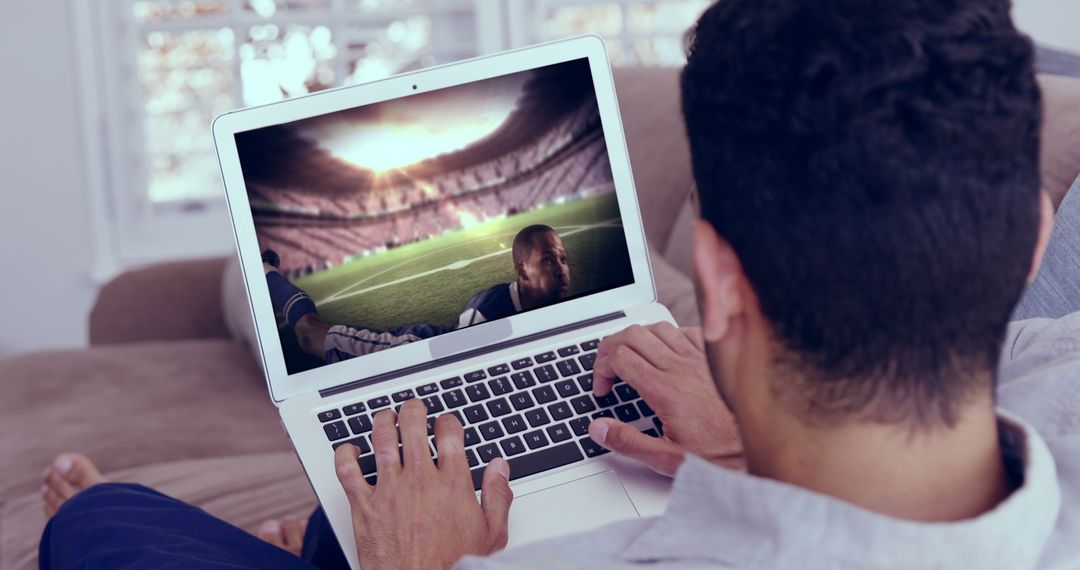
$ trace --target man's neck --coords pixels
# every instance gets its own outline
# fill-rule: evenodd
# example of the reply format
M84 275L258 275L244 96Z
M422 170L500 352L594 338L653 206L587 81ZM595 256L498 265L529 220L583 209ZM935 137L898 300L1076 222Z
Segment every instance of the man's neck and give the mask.
M971 518L993 509L1011 492L1000 450L996 415L991 401L968 406L954 426L912 432L908 426L866 423L824 428L802 428L775 430L772 437L767 436L761 453L748 453L749 469L752 474L786 482L840 499L872 511L897 518L920 521L953 521Z

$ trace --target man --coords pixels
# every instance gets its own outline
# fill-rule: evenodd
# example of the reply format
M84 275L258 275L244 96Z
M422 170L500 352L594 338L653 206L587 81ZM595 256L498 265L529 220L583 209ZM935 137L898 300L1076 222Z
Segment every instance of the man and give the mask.
M511 252L516 280L512 283L496 285L477 294L469 300L454 327L447 327L423 323L392 330L381 330L363 326L331 325L321 320L311 297L290 282L277 269L279 256L271 250L263 252L268 287L274 307L294 330L301 349L328 362L335 362L443 334L450 331L512 315L519 312L552 304L566 296L570 288L570 275L566 250L558 233L548 225L534 224L520 230L513 241Z
M1033 78L1031 42L1012 27L1007 2L994 0L885 2L854 0L723 0L707 10L695 28L682 80L683 102L702 211L695 229L694 259L703 324L700 338L669 326L635 327L603 340L595 366L595 390L603 395L617 375L636 388L665 422L665 438L651 439L610 418L592 422L589 433L598 442L676 476L671 504L664 515L492 554L505 544L510 496L503 465L487 470L480 505L473 497L461 448L460 424L445 416L437 424L441 462L435 467L425 455L424 410L417 402L376 416L372 437L378 464L378 487L366 485L351 445L337 449L338 475L351 503L359 557L364 568L573 568L657 566L686 568L1015 568L1075 566L1080 445L1077 435L1080 364L1080 313L1055 321L1026 321L1006 331L1009 316L1026 283L1035 275L1051 231L1052 207L1040 196L1038 172L1039 95ZM80 493L53 520L57 544L81 531L76 518L118 488L98 485L103 491ZM1001 393L1043 429L1044 439L1024 421L994 409L999 358ZM722 398L731 408L743 446L746 475L730 468L736 451Z

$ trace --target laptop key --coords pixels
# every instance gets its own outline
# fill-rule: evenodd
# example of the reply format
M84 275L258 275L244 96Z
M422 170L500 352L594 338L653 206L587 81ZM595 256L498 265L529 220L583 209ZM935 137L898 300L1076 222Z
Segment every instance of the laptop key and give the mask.
M520 432L526 429L526 424L521 415L514 414L516 415L506 417L501 420L508 434L512 434Z
M484 384L476 384L465 387L465 391L471 402L478 402L492 397L487 388Z
M510 369L509 365L505 364L500 364L498 365L492 366L487 369L487 373L492 376L496 376L501 375L508 373Z
M470 423L479 423L488 420L488 415L485 410L483 405L479 404L467 407L463 411L465 416Z
M586 435L588 432L588 426L591 421L591 419L587 417L580 417L574 419L569 422L569 425L574 434L578 436Z
M414 394L411 389L401 390L403 391L395 392L392 396L394 402L403 402L408 400L414 398Z
M323 423L337 419L341 418L342 415L340 410L333 409L318 413L317 415L318 419Z
M603 409L596 413L592 414L592 419L597 419L602 417L613 418L615 417L613 411L610 409Z
M437 396L430 396L422 398L422 402L426 405L428 414L434 414L440 412L444 410L443 404Z
M498 417L510 413L511 409L509 404L505 398L498 398L498 399L487 402L487 407L492 417Z
M556 365L562 377L570 377L581 373L582 372L576 361L572 360L561 360Z
M472 449L466 449L466 458L469 466L474 467L478 466L479 462L476 455Z
M609 407L616 405L618 401L613 391L604 396L594 396L596 402L598 406L602 408Z
M509 399L515 410L519 411L536 406L528 392L518 392L510 395Z
M348 423L354 434L359 435L372 430L372 423L371 418L367 415L362 415L349 418Z
M501 395L512 391L513 389L506 376L502 376L489 381L488 385L494 395Z
M495 443L490 443L477 447L477 452L479 459L485 463L490 463L493 459L503 456Z
M657 430L660 434L664 434L663 424L659 417L653 417L652 419L655 426Z
M569 404L565 402L558 402L553 404L547 408L552 418L557 421L566 419L572 416L573 412Z
M648 428L641 433L643 433L650 436L650 437L659 438L660 436L656 429L652 428Z
M596 406L592 398L587 394L586 394L570 400L570 402L577 414L586 414L595 410Z
M614 391L622 402L628 402L640 398L639 393L634 388L625 383L614 386Z
M464 430L464 443L466 447L470 447L480 443L481 441L480 437L475 427L469 427Z
M593 351L597 349L600 342L599 339L593 339L580 344L582 350L587 352L589 351Z
M642 416L647 417L651 417L655 415L655 411L643 400L640 400L636 403Z
M614 411L616 416L620 421L627 422L635 421L641 417L636 408L633 404L622 404L624 405L617 406Z
M533 370L536 377L540 382L544 383L556 380L558 379L558 375L555 370L551 365L544 365Z
M497 421L493 421L480 425L478 429L485 441L491 441L505 435Z
M323 425L324 432L330 441L335 441L349 436L349 431L346 427L344 422L340 421L335 421L335 422Z
M536 363L540 364L556 360L557 357L554 352L550 351L544 353L536 355L534 358Z
M374 474L377 470L375 457L373 453L369 455L360 456L358 460L361 470L364 475Z
M453 377L440 381L439 385L444 389L449 389L459 387L464 383L460 377Z
M594 368L595 362L597 355L596 353L588 353L579 357L578 360L584 370L590 371Z
M508 460L510 468L510 481L560 467L585 459L575 442L571 441L560 445L546 448L519 457L515 457Z
M451 391L444 393L442 397L448 409L458 408L466 404L467 402L464 395L460 389L456 389Z
M426 422L427 432L428 436L432 436L434 433L434 428L437 420L437 416L432 415L427 417Z
M390 399L386 396L379 397L368 400L367 404L372 410L380 408L390 406Z
M510 377L513 382L515 387L519 390L523 390L536 385L536 381L534 379L532 374L527 370L526 370L512 374Z
M430 383L417 387L416 392L419 397L428 396L438 391L438 387L436 383Z
M518 455L526 451L525 446L519 436L514 436L500 441L500 446L507 457Z
M584 392L591 392L593 388L593 374L586 374L578 377L578 382Z
M555 383L554 387L558 390L560 396L564 398L569 398L579 394L580 392L576 383L572 380L566 380Z
M364 437L356 437L358 438L335 442L332 447L335 451L341 446L345 444L351 444L358 447L361 455L372 452L370 446Z
M545 385L537 388L532 391L532 394L538 404L546 404L556 400L557 398L555 391L550 385Z
M531 450L537 449L545 446L549 443L542 430L536 430L527 433L522 436L526 444L529 448Z
M486 378L487 376L483 370L478 370L464 374L465 381L470 383L478 381Z
M531 427L539 427L552 422L543 408L537 408L528 411L525 413L525 417Z
M608 453L609 451L597 443L589 437L586 437L579 440L583 450L584 450L587 457L596 457Z
M527 356L526 358L518 359L511 362L511 367L515 370L519 370L524 368L528 368L533 366L533 360Z
M566 440L572 437L570 429L564 422L559 424L553 425L546 428L547 433L550 438L551 442L555 443Z
M580 351L578 347L574 345L561 348L557 350L559 356L565 357L580 353Z
M366 411L366 408L363 403L357 403L348 405L343 408L345 415L349 416L357 414Z

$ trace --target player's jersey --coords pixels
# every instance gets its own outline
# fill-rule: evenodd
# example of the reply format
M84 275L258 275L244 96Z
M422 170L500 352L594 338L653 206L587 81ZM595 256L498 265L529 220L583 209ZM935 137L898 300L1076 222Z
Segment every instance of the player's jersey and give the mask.
M467 304L459 319L456 329L460 329L472 325L507 317L521 311L521 305L517 281L511 283L497 285L475 295Z
M396 346L429 338L457 329L509 316L521 311L521 306L517 282L507 284L499 284L477 294L468 302L454 327L443 327L427 324L418 324L399 329L387 330L341 325L332 326L328 331L325 342L325 361L335 362L379 351Z

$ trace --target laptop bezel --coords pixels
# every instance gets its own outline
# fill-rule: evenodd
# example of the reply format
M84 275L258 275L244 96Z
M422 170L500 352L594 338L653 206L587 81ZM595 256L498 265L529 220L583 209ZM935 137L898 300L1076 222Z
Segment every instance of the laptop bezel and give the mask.
M276 103L233 111L216 117L212 127L244 281L271 399L278 404L293 396L391 372L431 358L430 339L289 375L287 371L280 338L263 270L254 223L235 142L235 133L296 121L310 117L573 60L588 57L635 283L508 317L513 333L499 340L509 340L535 334L569 323L605 315L656 300L645 237L605 44L598 36L583 36L439 66L368 83L342 87ZM481 340L494 324L485 323L446 335L471 335ZM463 350L475 350L488 342L481 341Z

